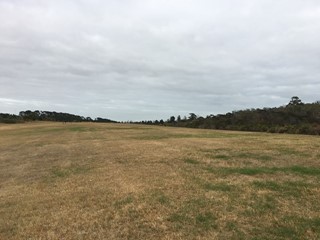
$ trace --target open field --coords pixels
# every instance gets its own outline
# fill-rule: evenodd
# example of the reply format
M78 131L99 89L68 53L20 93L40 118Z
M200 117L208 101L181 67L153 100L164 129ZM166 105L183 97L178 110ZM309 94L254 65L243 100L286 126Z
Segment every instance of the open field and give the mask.
M31 123L12 125L0 125L0 239L320 239L320 138L315 136L289 135L204 130L136 125L81 123L64 124L60 123Z

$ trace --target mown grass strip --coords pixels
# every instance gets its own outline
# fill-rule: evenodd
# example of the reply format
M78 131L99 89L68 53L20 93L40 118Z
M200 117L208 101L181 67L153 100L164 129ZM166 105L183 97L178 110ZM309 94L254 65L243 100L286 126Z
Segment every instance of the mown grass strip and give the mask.
M296 173L298 173L302 175L313 175L315 176L320 175L320 170L319 168L315 168L299 166L291 166L293 167L289 167L288 170L289 171Z
M297 174L301 175L316 176L320 176L320 168L316 168L299 166L293 166L289 167L274 167L270 168L266 167L255 167L257 168L252 167L226 168L217 168L207 167L206 170L212 173L220 174L224 175L235 174L248 175L269 174L274 174L280 172Z
M262 167L252 168L245 167L241 168L221 168L217 169L217 173L228 175L229 174L235 174L248 175L267 174L272 174L278 171L280 169L276 168L266 168Z
M237 153L231 152L233 151L229 149L222 151L218 149L218 150L209 151L207 150L203 152L208 153L210 154L206 154L209 158L213 159L228 160L250 159L252 159L264 162L273 160L273 156L269 155L256 153L248 152L235 152Z
M285 182L267 181L254 181L252 184L254 188L272 191L282 195L294 196L298 197L301 196L301 195L304 190L312 188L314 186L301 181L297 182L298 181L291 182Z
M320 218L311 218L309 219L294 215L289 216L285 216L279 219L279 221L273 223L273 226L269 227L265 227L257 228L253 229L253 233L256 237L252 239L311 239L319 239L320 233ZM306 233L313 234L308 236Z
M183 162L190 164L199 164L200 162L194 159L188 158L183 160L185 161Z

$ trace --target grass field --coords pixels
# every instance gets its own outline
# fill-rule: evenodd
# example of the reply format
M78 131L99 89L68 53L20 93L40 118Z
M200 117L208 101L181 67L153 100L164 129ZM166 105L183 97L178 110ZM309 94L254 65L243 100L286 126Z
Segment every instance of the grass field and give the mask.
M29 124L0 125L0 239L216 239L320 239L320 138L316 136L288 135L204 130L136 125L81 123L64 124L60 123L27 123Z

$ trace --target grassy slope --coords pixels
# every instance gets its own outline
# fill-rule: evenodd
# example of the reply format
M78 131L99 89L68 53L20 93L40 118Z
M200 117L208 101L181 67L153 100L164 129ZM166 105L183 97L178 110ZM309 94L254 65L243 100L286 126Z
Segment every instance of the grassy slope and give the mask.
M15 125L0 125L0 239L303 239L320 239L320 144L319 137L309 136L217 131L133 125L81 123L69 124L55 123L34 123Z

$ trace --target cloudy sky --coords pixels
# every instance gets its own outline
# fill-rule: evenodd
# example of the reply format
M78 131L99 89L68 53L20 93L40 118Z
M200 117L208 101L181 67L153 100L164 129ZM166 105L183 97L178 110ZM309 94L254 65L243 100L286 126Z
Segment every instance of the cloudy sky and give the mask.
M291 97L297 95L305 102L320 101L320 0L224 0L44 0L0 0L0 112L17 113L22 110L43 110L68 112L85 116L110 118L116 120L166 119L172 115L188 115L191 111L203 116L248 108L280 106L288 103Z

